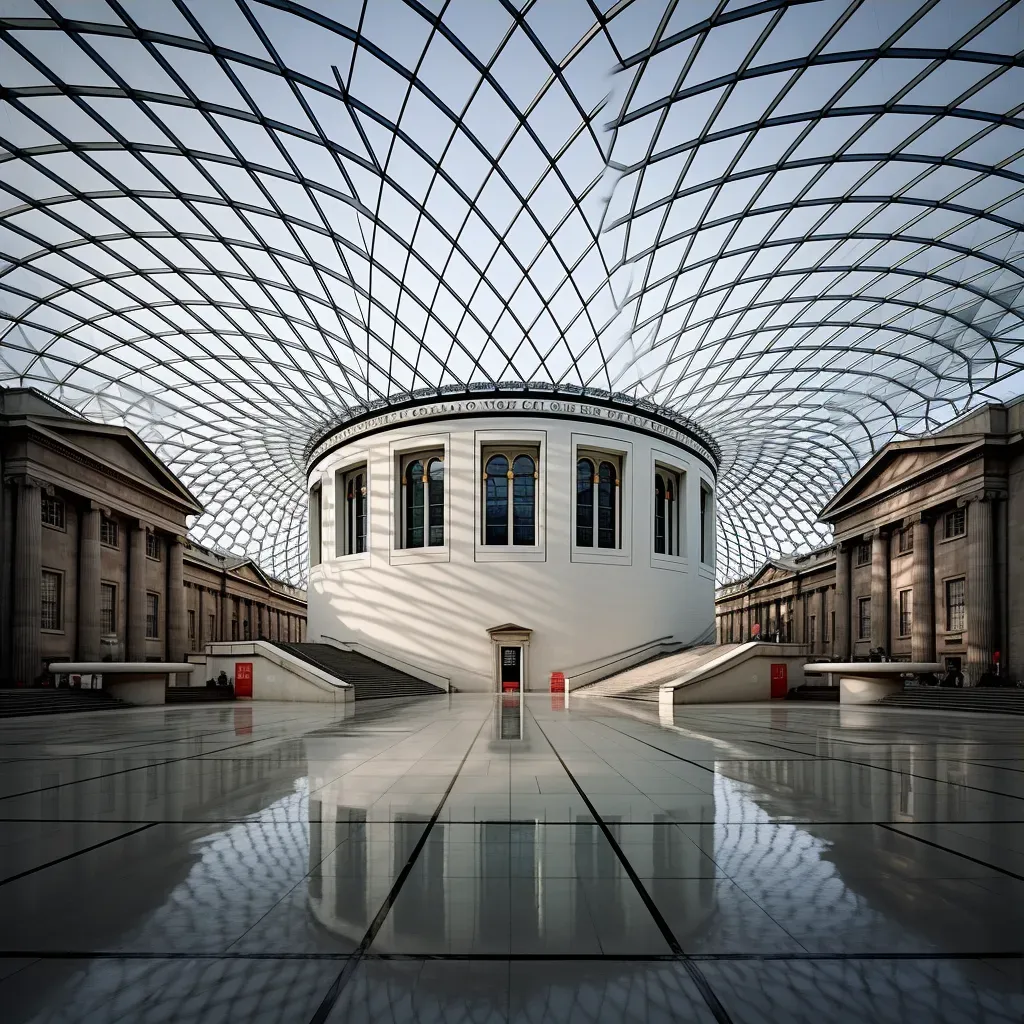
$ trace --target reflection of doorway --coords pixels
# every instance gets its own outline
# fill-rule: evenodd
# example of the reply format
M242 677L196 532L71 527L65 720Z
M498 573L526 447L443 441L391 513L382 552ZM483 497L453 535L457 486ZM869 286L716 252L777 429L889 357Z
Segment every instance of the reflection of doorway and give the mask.
M500 646L500 679L502 692L517 692L521 691L522 673L522 647L518 646Z

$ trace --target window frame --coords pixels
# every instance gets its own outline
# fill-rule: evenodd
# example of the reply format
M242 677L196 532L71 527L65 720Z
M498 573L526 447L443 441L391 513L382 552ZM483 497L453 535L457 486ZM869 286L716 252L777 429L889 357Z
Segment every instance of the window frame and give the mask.
M334 475L335 538L334 558L349 563L365 563L369 559L371 544L371 508L372 494L370 464L366 451L351 454L344 462L335 468ZM361 483L364 526L363 549L358 551L359 536L353 528L353 513L348 496L349 483L354 486L360 475L363 479Z
M100 589L100 628L101 636L117 636L118 607L117 603L118 595L118 585L114 582L101 580ZM108 630L104 631L104 600L103 596L105 592L111 592L111 616L110 623L112 627Z
M148 641L161 639L160 630L160 594L152 591L146 591L145 639ZM153 618L155 623L154 628L154 633L150 634L150 602L151 598L155 602L153 606L154 610Z
M538 505L541 462L539 445L515 441L506 443L485 444L480 447L480 505L482 513L478 521L478 542L481 547L511 551L536 549L539 530L539 510ZM495 476L487 471L492 460L500 457L506 459L506 480L515 483L515 463L521 458L529 458L533 463L533 542L528 544L515 544L515 493L506 486L505 511L506 543L487 542L488 483Z
M56 625L52 626L41 625L41 632L49 634L63 634L65 630L65 571L43 566L41 570L41 587L40 608L41 622L46 622L43 608L46 603L44 597L46 576L51 576L56 582L56 597L55 601Z
M857 641L870 641L871 637L871 600L870 596L857 598L857 624L858 628ZM867 614L865 618L865 607L867 610Z
M401 490L399 511L400 517L400 528L397 534L400 540L402 550L414 551L444 548L447 535L444 512L447 502L449 480L443 450L432 449L415 450L400 457L398 486ZM423 517L421 529L423 542L419 544L410 544L409 473L418 463L421 467L421 476L419 482L422 486L421 512ZM431 474L434 467L440 465L442 474L442 538L440 542L431 543L432 531L436 524L431 524Z
M146 554L146 558L158 562L162 561L162 553L160 539L155 530L146 529L146 536L145 546Z
M912 637L913 625L913 588L905 588L898 591L897 598L897 617L898 637L903 638Z
M111 517L101 514L100 525L100 545L110 549L119 550L121 546L120 541L121 534L119 521ZM112 529L113 533L113 540L105 539L104 534L106 529Z
M708 569L713 568L715 561L715 543L716 506L715 489L702 475L699 479L697 520L698 560L702 567Z
M967 536L968 526L968 522L967 507L949 509L943 515L943 519L942 542L962 539ZM961 519L963 526L962 531L955 533L950 533L948 527L949 527L950 519L957 516Z
M307 491L307 528L308 566L310 570L324 562L323 541L323 514L324 510L323 495L323 480L318 476L316 480L308 484Z
M856 548L854 554L854 568L860 568L870 565L872 560L873 546L873 541L869 540L860 540L856 542ZM862 560L861 555L866 551L866 557Z
M897 555L913 554L914 549L914 525L901 528L897 531Z
M967 597L966 576L963 574L943 579L943 597L945 630L946 634L961 634L965 632L967 627L966 614ZM959 605L952 605L950 601L950 587L956 584L961 584L961 599ZM959 607L960 626L952 626L952 613L955 607Z
M817 642L816 633L817 614L808 614L806 628L806 642L813 645Z
M390 478L388 483L389 497L389 562L393 565L438 561L450 561L451 533L451 481L450 442L448 433L424 433L390 442L389 447ZM443 461L445 473L443 516L444 543L438 545L428 545L413 548L405 546L406 508L403 482L408 464L418 458L440 457Z
M650 505L648 521L649 537L648 541L652 567L688 572L690 565L689 551L690 533L688 518L691 464L672 452L661 449L652 448L649 478L646 483ZM657 518L656 497L656 479L659 474L667 474L675 480L676 490L672 522L675 528L676 542L676 553L660 552L655 551Z
M56 495L49 495L44 492L41 497L41 524L47 528L62 532L67 532L67 505L63 498ZM59 509L59 522L53 522L47 515L47 508Z
M548 454L547 431L510 426L506 429L491 428L474 431L473 446L474 470L474 517L473 522L474 562L499 561L544 561L546 557L546 529ZM535 459L534 522L534 541L533 545L519 544L485 544L486 514L486 482L484 478L486 461L500 452L506 455L523 454ZM508 514L511 519L513 508L510 500Z

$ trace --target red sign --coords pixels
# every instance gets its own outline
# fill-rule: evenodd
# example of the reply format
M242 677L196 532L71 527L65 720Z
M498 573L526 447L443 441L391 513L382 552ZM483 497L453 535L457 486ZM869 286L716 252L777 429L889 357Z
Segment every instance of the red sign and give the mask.
M234 680L235 695L236 699L252 699L253 693L253 663L235 663Z
M771 664L771 698L785 698L788 692L788 679L787 666L784 662L780 664Z
M552 672L550 678L550 693L565 693L565 677L563 672Z

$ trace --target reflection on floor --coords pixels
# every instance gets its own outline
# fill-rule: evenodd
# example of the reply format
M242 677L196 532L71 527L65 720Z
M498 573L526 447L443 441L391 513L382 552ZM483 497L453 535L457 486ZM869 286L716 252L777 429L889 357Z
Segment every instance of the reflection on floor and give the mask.
M2 723L0 736L0 1019L14 1022L243 1022L472 1021L995 1022L1024 1020L1024 757L1017 720L874 708L823 706L681 706L660 719L657 707L535 696L524 698L459 695L335 708L289 705L141 709Z

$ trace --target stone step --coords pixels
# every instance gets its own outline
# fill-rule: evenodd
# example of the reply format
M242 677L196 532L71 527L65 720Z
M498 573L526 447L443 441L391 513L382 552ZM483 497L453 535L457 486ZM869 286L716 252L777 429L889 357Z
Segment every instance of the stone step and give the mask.
M165 692L166 703L174 704L234 701L235 697L233 686L221 687L189 686L191 687L166 687Z
M444 694L445 690L358 653L342 650L329 644L276 642L276 646L290 653L353 686L356 700Z
M661 685L697 669L740 645L736 644L715 645L711 644L702 644L673 654L658 656L602 680L572 690L572 697L614 697L658 702Z
M101 690L1 689L0 694L0 718L22 717L32 715L56 714L120 709L131 706Z
M883 698L875 703L880 706L917 709L1024 715L1024 690L1015 688L933 688L914 687Z

